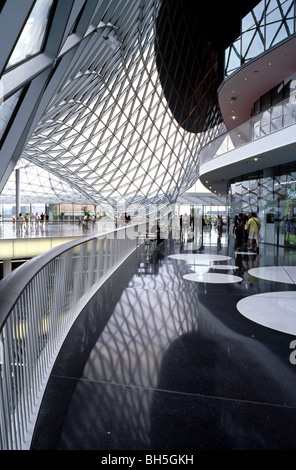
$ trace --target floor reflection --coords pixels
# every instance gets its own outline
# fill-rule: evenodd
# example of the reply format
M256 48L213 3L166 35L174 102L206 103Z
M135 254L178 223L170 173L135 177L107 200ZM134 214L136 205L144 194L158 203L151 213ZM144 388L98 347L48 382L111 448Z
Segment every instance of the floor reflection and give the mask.
M79 222L43 222L39 221L31 222L0 222L0 239L38 238L51 237L87 236L106 232L114 229L114 223L110 221L101 220L103 221L77 223Z
M33 442L32 449L170 450L229 449L296 449L294 438L296 431L295 367L289 363L290 336L259 325L240 314L236 306L240 299L262 292L273 292L275 283L249 275L249 269L264 265L272 260L276 264L287 261L287 253L271 251L269 247L260 250L260 254L235 254L230 240L223 238L220 246L207 244L198 247L192 243L182 244L177 240L163 243L155 247L143 245L103 287L86 308L71 331L57 361L47 388ZM183 278L195 272L199 266L187 259L168 257L179 254L202 254L227 256L221 262L236 265L236 274L243 279L239 284L195 283ZM208 256L211 261L205 268L211 271L212 256ZM286 289L294 290L294 285L285 285ZM219 273L225 273L220 265Z

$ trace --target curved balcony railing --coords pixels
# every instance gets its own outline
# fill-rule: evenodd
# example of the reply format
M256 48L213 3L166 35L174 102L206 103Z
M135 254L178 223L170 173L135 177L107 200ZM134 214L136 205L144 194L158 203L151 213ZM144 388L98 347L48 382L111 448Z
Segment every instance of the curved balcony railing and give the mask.
M64 244L32 259L0 282L0 450L20 450L29 449L38 411L50 372L63 342L72 325L85 305L104 282L137 247L139 232L145 233L146 224L126 226L115 231L85 238Z
M296 94L294 93L287 99L265 110L234 128L221 134L204 147L202 149L199 155L200 157L200 166L209 161L239 147L266 136L296 123Z

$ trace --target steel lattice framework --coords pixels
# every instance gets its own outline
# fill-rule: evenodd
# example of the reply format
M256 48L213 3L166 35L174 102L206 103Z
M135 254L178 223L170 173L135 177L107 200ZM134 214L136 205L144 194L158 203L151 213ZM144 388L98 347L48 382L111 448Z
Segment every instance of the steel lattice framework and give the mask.
M44 93L51 95L22 153L22 157L50 172L67 183L95 204L109 204L113 207L124 200L125 204L137 203L146 204L159 204L175 202L177 195L195 182L198 175L195 151L198 139L197 135L187 132L175 121L164 96L158 76L155 55L155 24L160 2L156 0L144 1L131 0L111 2L99 2L82 37L78 37L75 28L75 16L67 39L63 38L65 48L70 41L75 43L74 47L69 47L65 54L61 48Z
M72 203L83 201L114 209L119 205L170 205L197 181L199 174L199 150L219 132L222 121L215 94L217 87L216 77L217 55L206 36L201 18L192 28L199 31L197 51L192 32L187 33L188 15L184 6L176 13L171 3L165 0L47 0L12 0L4 2L0 8L0 59L1 92L4 97L0 109L0 191L2 191L12 171L20 158L25 159L67 184L67 203L71 196L68 189L73 188ZM186 52L188 48L187 39L191 40L190 55ZM192 56L197 66L191 70ZM187 41L182 41L183 26ZM183 100L184 111L178 111ZM184 18L179 17L179 11L184 11ZM167 11L172 16L167 20ZM167 30L161 31L163 24Z

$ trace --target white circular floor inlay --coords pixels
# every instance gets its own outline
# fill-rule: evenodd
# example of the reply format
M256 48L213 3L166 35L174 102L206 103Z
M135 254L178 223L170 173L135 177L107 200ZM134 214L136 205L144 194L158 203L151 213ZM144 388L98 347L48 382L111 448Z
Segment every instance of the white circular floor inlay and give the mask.
M240 277L226 274L214 273L190 273L192 274L187 274L183 276L184 279L195 282L206 283L213 283L217 284L230 283L234 283L241 282L243 279Z
M280 282L292 284L296 284L296 266L269 266L267 267L262 267L250 269L248 272L253 276L262 279L276 282Z
M169 255L169 259L170 258L178 260L183 260L189 262L193 262L203 264L207 264L216 261L224 261L229 260L232 258L227 256L222 255L208 254L188 253L184 253L186 254L181 254Z
M296 296L296 291L283 291L281 292L274 292L259 294L247 297L238 302L237 307L238 311L244 316L254 322L266 327L279 331L293 335L296 335L296 310L295 306Z

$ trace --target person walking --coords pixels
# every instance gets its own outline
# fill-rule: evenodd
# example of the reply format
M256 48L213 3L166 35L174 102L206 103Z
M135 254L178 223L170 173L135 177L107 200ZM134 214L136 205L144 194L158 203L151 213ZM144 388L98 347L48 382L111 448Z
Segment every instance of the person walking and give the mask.
M233 228L233 232L235 235L235 249L236 251L240 251L243 243L244 229L244 218L242 213L239 213L239 215L235 217L234 225Z
M217 226L218 238L221 238L222 237L223 221L222 215L218 215L217 220Z
M250 249L251 251L255 251L253 240L255 240L255 242L257 253L259 253L259 232L261 227L261 223L259 218L258 218L254 212L252 212L247 224L248 226L249 231Z

